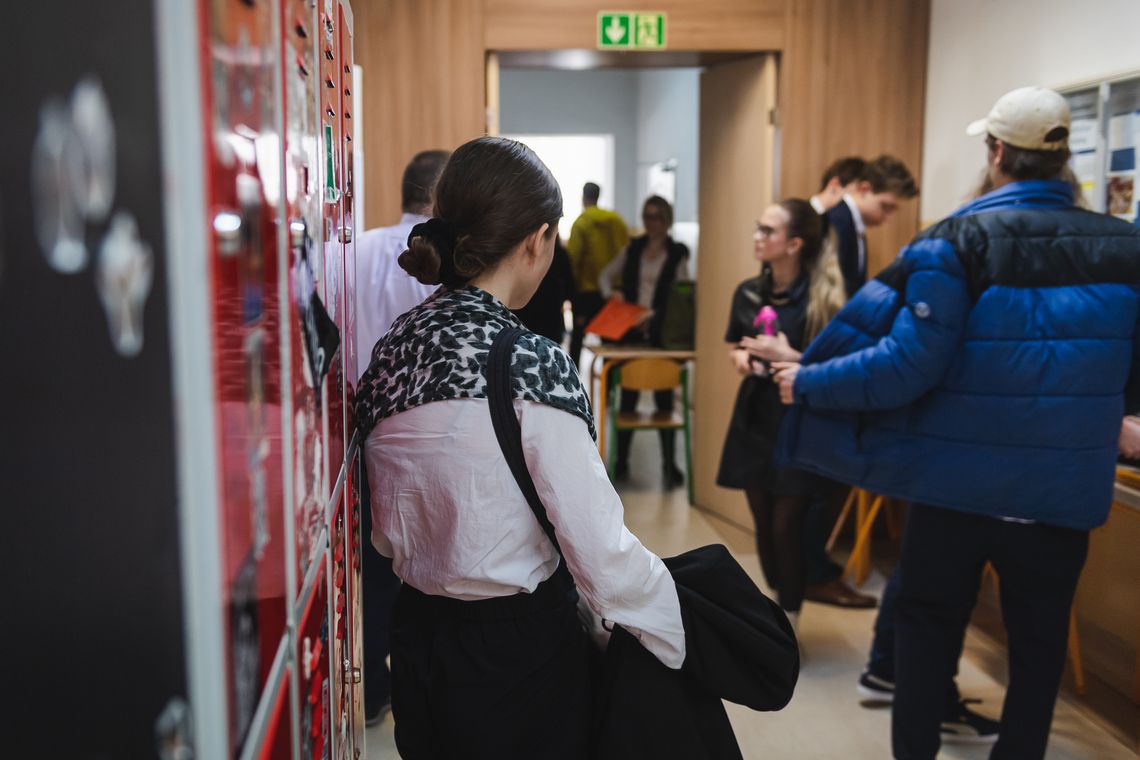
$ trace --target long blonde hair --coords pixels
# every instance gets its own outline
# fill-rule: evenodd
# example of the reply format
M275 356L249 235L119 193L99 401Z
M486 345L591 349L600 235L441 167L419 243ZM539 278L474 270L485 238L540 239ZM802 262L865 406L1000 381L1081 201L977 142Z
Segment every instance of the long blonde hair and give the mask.
M821 253L810 275L804 340L805 344L810 343L845 304L847 299L845 285L839 263L837 238L834 230L829 230L823 241Z
M802 240L801 265L809 280L804 336L805 346L819 334L846 302L846 293L838 258L838 245L833 229L824 237L821 217L807 201L792 198L784 200L779 204L788 215L786 236L790 239L797 237Z

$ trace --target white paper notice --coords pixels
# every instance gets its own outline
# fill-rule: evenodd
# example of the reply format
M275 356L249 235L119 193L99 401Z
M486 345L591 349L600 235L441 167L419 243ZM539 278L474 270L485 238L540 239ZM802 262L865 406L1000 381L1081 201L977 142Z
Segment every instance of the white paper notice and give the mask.
M1096 146L1097 128L1097 123L1095 119L1077 119L1072 121L1069 144L1070 149L1074 154L1089 151L1095 150Z
M1133 113L1114 115L1110 121L1108 146L1110 150L1119 150L1134 147L1135 134L1133 126Z

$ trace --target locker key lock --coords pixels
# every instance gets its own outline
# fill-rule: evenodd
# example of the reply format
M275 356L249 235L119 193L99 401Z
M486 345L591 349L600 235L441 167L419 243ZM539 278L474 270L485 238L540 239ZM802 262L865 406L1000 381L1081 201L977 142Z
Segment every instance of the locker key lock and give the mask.
M339 238L341 243L347 244L352 242L353 232L352 225L341 226Z
M219 251L222 255L231 256L237 253L240 249L242 241L242 229L243 223L241 215L233 211L221 211L216 214L213 221L215 236Z

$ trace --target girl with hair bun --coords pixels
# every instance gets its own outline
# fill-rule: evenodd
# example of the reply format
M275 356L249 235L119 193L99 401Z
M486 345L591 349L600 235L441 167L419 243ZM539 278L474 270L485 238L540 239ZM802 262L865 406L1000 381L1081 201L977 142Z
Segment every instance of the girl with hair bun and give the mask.
M535 517L500 449L492 423L486 377L489 350L500 330L522 328L512 311L528 303L550 265L562 204L559 188L546 166L523 143L483 136L460 147L452 155L435 188L434 219L413 228L399 265L423 283L443 285L429 299L399 318L376 346L355 403L371 490L374 547L393 560L393 570L403 581L392 625L392 699L398 749L405 758L500 757L579 758L589 756L589 644L576 610L579 594L593 613L632 632L667 668L680 669L687 651L676 587L666 567L624 527L622 505L599 458L589 402L572 362L556 343L525 331L510 350L513 413L521 426L523 458L557 538L557 547Z

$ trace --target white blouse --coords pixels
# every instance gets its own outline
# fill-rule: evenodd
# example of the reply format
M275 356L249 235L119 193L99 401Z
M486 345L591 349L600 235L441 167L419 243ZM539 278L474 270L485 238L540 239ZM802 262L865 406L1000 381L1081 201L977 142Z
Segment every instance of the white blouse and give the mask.
M372 492L373 544L383 555L392 557L394 570L402 580L423 593L474 600L531 592L559 566L558 554L542 530L511 473L497 442L486 399L459 399L429 403L381 420L366 439L365 456ZM685 658L685 640L675 583L660 559L645 548L623 523L623 507L582 419L544 404L518 400L513 403L521 425L525 460L558 537L570 571L584 600L602 618L622 625L669 668L680 668Z

